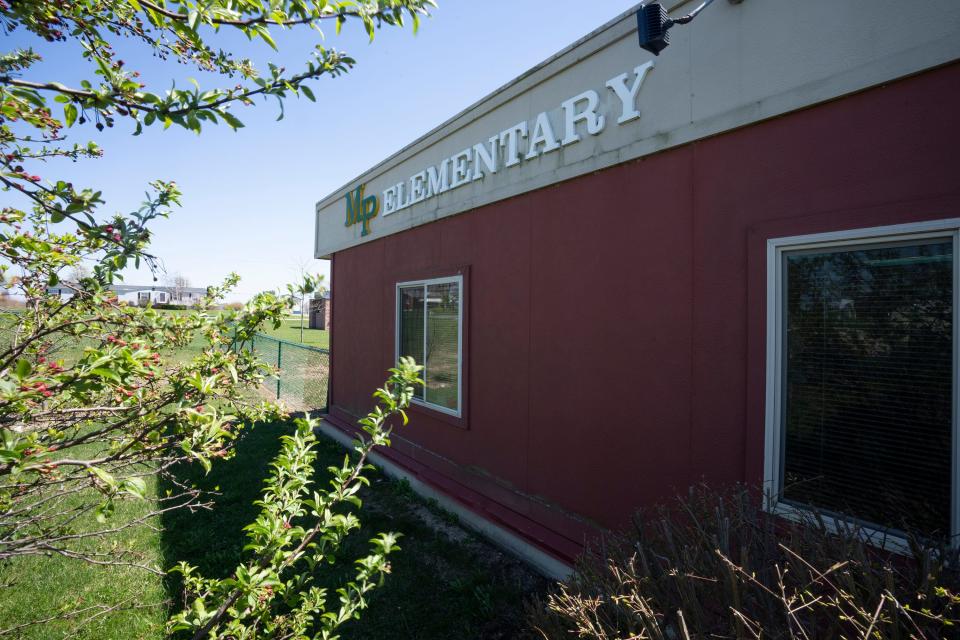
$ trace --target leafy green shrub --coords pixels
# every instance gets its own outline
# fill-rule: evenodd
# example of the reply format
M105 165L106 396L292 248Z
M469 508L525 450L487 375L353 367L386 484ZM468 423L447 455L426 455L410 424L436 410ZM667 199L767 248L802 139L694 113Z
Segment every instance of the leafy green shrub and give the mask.
M193 308L183 304L171 304L165 303L163 304L155 304L151 306L155 310L164 310L183 311Z
M358 491L366 483L367 457L374 446L390 446L390 419L399 415L406 424L405 410L413 397L415 385L424 383L418 377L419 368L412 359L404 358L383 387L373 394L379 403L360 424L367 437L355 442L356 459L345 458L341 467L329 467L332 478L326 490L313 490L312 481L316 439L314 420L297 420L296 434L284 437L281 453L273 461L262 500L256 502L262 509L255 521L246 527L249 557L226 579L205 579L190 565L182 562L174 571L183 575L189 605L170 620L172 632L190 631L192 639L213 638L257 639L262 638L320 638L332 640L337 627L357 616L366 605L365 596L380 583L391 568L386 557L397 549L398 533L382 533L371 541L372 553L356 561L356 577L336 590L338 604L329 608L327 589L315 585L316 569L332 562L346 535L361 527L358 517L344 506L361 507Z
M813 514L795 523L771 516L760 509L756 494L744 488L720 495L700 486L671 506L636 515L632 533L619 535L584 556L573 577L543 602L531 607L530 622L540 638L631 638L656 640L706 638L764 639L768 638L927 639L959 636L960 607L957 553L948 546L912 541L908 556L885 551L869 542L865 533L853 525L831 530L823 519Z

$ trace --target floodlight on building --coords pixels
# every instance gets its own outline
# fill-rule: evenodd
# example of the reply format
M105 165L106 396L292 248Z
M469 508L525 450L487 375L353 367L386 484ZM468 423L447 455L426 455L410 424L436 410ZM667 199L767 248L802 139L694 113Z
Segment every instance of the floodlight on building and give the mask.
M640 47L658 56L670 43L668 30L677 24L686 24L690 22L704 9L715 0L705 0L702 4L687 15L674 19L669 18L666 10L660 2L651 2L640 7L637 12L638 30ZM743 0L730 0L732 4L738 4Z

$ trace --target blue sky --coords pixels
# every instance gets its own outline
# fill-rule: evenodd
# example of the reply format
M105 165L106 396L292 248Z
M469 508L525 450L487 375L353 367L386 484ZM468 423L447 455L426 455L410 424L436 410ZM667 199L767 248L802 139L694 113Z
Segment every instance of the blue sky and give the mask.
M328 274L329 263L313 259L313 209L315 202L490 92L637 3L630 0L441 0L439 6L414 37L410 28L381 30L371 45L359 24L348 24L339 36L326 32L325 46L344 50L357 60L357 66L347 75L311 84L318 101L288 100L282 122L275 102L262 102L235 112L247 126L236 133L224 126L207 128L200 136L180 130L152 128L134 138L128 122L99 134L89 123L70 132L76 140L96 139L106 151L102 159L52 165L33 172L104 190L108 213L136 208L150 179L175 179L184 192L183 206L169 219L156 223L153 249L170 273L183 273L195 287L218 283L229 271L237 271L243 279L232 299L245 299L259 290L272 289L295 279L300 270ZM276 33L279 54L264 46L251 47L238 38L212 36L214 45L238 48L264 68L267 60L298 71L320 36L315 31L303 29ZM6 37L8 48L33 44L45 61L25 76L29 79L74 82L93 75L71 45L36 43L20 34ZM130 68L139 69L154 91L174 80L181 85L191 76L210 86L219 81L172 62L162 63L139 49L124 50L122 42L118 48ZM126 283L150 282L149 273L129 273Z

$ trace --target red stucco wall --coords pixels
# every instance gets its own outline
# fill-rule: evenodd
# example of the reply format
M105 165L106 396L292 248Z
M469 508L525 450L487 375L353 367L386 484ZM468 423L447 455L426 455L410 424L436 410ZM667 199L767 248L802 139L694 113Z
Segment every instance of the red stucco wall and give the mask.
M763 454L765 240L771 237L960 216L960 64L530 193L334 255L333 417L343 423L369 409L370 394L392 363L394 347L394 286L397 281L469 268L465 293L469 299L469 416L465 430L417 411L391 453L398 461L489 517L524 534L563 558L574 554L593 522L608 527L624 524L632 512L704 478L714 484L761 481Z

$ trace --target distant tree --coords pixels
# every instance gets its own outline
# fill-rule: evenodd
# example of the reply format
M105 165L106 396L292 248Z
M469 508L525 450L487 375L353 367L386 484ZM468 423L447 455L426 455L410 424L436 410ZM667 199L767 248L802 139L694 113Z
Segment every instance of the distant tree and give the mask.
M191 284L189 280L179 272L177 272L167 276L165 279L165 285L171 289L172 298L174 302L182 302L186 289L190 288Z
M309 302L309 298L320 296L327 290L323 283L325 278L322 274L313 278L309 278L304 270L301 274L301 283L289 287L289 295L294 302L299 305L300 312L299 316L300 324L300 342L304 342L304 316L310 311Z
M0 288L0 308L22 308L25 306L23 301L13 297L8 289L4 288Z
M70 269L69 280L75 283L77 283L90 277L92 272L83 264L76 264Z

